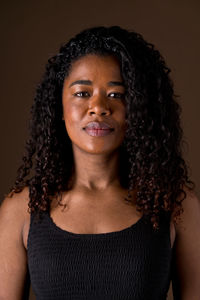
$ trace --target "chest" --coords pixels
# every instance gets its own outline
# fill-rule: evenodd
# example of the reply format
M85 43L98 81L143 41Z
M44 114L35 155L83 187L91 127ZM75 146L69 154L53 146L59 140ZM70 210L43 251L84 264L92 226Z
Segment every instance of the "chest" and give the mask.
M66 204L66 208L64 210L62 206L58 205L58 201L53 198L51 205L51 210L50 215L53 223L59 228L65 231L77 234L95 234L119 231L129 227L138 222L143 215L137 211L134 202L130 203L125 202L124 199L125 194L120 191L118 194L102 195L84 195L84 193L68 194L62 204ZM23 238L25 247L27 250L27 243L30 225L30 219L27 218L23 232ZM175 239L175 229L173 223L171 221L170 231L171 245L172 247Z
M109 232L105 234L74 234L57 227L50 217L46 214L42 222L38 224L31 224L29 236L28 261L32 285L35 293L38 299L48 295L48 299L61 299L73 297L77 299L118 299L165 299L166 294L169 282L171 251L169 243L169 233L166 229L159 234L153 234L149 226L140 221L133 226L124 230L117 232ZM148 298L152 291L152 298Z
M122 230L123 229L130 226L135 223L140 219L142 215L136 211L135 206L128 204L120 202L115 201L111 202L94 202L89 200L84 202L83 201L69 202L68 201L68 205L64 211L58 206L52 209L50 213L53 220L56 225L64 230L76 233L94 233L92 234L107 232Z

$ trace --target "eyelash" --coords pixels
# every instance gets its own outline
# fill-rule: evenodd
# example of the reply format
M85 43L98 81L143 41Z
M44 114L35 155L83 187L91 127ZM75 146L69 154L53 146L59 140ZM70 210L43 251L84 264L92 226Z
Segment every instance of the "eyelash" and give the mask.
M73 94L74 96L79 97L88 97L89 95L89 93L85 91L79 91L81 92L77 92ZM124 98L124 94L122 93L113 92L108 95L114 94L118 96L116 97L110 97L113 98L118 98L123 99ZM87 96L78 96L78 94L87 94Z
M86 92L89 96L88 92L82 91L78 92L77 92L72 95L79 97L82 97L77 95L79 94L86 94ZM87 96L86 95L86 97L87 97Z

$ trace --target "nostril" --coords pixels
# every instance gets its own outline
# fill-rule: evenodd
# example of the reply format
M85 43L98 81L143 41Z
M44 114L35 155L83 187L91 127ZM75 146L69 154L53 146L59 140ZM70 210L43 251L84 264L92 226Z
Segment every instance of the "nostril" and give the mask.
M95 112L92 111L88 114L92 115L96 113Z
M96 107L91 107L88 109L88 113L89 115L93 115L95 114L105 116L105 115L109 115L111 113L110 108L104 107L94 106Z

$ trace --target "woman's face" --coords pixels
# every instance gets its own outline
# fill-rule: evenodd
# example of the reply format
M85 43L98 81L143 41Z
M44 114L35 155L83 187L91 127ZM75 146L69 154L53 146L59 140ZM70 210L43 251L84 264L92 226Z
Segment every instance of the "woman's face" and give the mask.
M125 90L120 72L120 66L118 60L112 56L102 56L90 54L77 60L73 63L69 74L64 81L62 97L63 111L63 117L67 132L72 142L73 148L76 147L88 153L95 154L99 154L110 153L117 149L123 141L126 127L125 122L125 111L124 96Z

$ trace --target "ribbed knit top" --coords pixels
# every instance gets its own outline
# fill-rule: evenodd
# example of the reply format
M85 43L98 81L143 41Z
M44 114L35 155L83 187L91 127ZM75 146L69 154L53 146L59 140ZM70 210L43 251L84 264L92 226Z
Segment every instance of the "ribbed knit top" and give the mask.
M170 281L170 270L172 254L172 250L170 244L170 226L167 218L163 218L158 232L154 231L148 220L144 217L131 226L122 230L113 232L94 234L83 234L73 233L62 229L56 225L48 212L44 212L42 221L35 221L32 213L30 227L28 238L28 262L31 284L37 300L69 300L73 299L102 300L166 300Z

